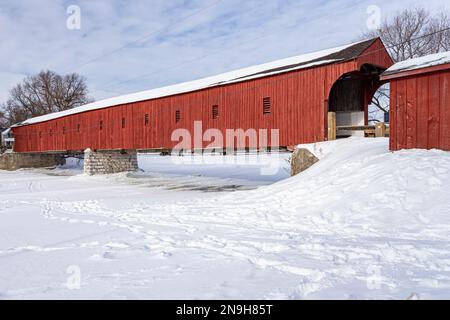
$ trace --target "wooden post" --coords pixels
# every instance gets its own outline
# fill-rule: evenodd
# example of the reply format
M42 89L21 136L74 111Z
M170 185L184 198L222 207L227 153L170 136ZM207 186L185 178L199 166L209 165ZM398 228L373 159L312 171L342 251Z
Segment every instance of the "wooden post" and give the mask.
M382 122L375 124L375 137L385 137L386 135L386 124Z
M334 112L328 112L328 140L336 140L336 113Z

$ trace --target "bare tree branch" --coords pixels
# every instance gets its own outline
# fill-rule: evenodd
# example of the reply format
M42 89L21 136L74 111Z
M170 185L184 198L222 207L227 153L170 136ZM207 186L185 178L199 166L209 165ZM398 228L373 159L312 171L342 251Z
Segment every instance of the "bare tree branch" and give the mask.
M15 86L10 92L10 96L7 102L2 106L3 111L0 115L0 120L5 122L10 125L23 121L29 118L78 107L92 101L88 97L88 91L84 78L75 73L64 76L59 75L51 71L41 71L39 74L28 77L20 83Z
M450 15L444 11L433 17L428 11L423 8L416 8L414 9L407 9L397 13L394 17L385 20L382 24L379 30L373 31L363 34L362 39L374 37L380 37L387 48L394 61L397 62L426 55L450 50L450 31L440 32L443 30L450 27ZM389 90L383 87L377 91L372 100L372 104L378 111L385 112L389 112Z

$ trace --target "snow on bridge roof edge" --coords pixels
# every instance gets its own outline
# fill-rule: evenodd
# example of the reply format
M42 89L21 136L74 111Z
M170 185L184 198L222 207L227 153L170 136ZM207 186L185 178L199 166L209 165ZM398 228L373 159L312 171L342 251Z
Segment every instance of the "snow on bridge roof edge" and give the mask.
M163 87L96 101L82 106L67 110L53 113L28 119L11 127L16 127L34 124L44 122L71 115L131 103L138 102L181 94L218 86L260 78L282 73L298 70L310 67L315 67L335 62L340 62L350 60L356 58L379 38L374 38L341 46L309 53L287 58L228 72L196 80ZM339 53L343 54L339 58Z
M399 62L395 64L386 70L381 76L386 77L404 72L416 70L448 64L450 64L450 51L448 52L443 52L410 59Z

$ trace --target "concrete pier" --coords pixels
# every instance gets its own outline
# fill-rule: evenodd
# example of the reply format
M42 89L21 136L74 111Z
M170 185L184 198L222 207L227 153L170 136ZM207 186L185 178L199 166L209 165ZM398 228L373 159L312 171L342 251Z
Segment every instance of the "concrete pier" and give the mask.
M95 151L87 149L84 154L84 171L86 175L109 174L123 172L128 172L137 171L138 169L137 153L136 150L127 150Z

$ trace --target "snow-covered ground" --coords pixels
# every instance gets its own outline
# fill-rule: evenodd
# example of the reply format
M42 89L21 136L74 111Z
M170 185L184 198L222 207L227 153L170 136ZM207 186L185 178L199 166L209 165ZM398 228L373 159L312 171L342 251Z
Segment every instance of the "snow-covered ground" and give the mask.
M234 299L303 299L326 298L349 299L405 299L413 295L420 298L450 298L450 152L412 150L389 153L386 139L347 139L307 146L320 155L322 161L296 177L287 178L285 155L280 160L269 158L282 168L275 176L262 176L254 158L247 166L242 160L224 165L193 164L175 165L170 157L140 156L143 173L88 177L74 164L55 170L24 170L17 172L0 172L0 299L77 298Z

